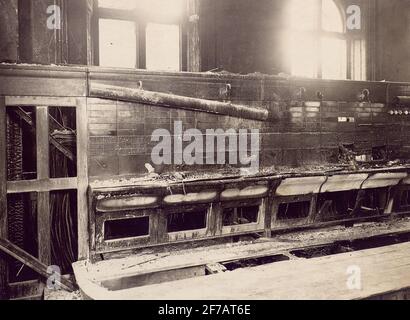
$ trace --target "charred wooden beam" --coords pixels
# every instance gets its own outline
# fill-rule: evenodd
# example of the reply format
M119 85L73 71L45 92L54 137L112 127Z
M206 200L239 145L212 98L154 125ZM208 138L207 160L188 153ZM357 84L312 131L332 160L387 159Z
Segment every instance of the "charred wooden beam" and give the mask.
M75 156L72 151L67 148L64 146L59 142L51 135L49 135L50 143L58 150L69 159L74 162L75 160ZM31 115L26 112L20 107L16 108L11 109L23 120L29 125L34 128L34 123L32 118ZM50 117L53 123L60 127L63 127L52 117Z
M93 84L90 88L89 94L91 97L129 102L146 104L173 108L177 108L189 110L229 116L238 118L262 121L272 121L280 118L279 113L274 113L266 109L224 102L201 99L151 91L146 91L141 89L129 88L99 84Z
M18 107L14 109L11 109L22 119L29 125L32 127L34 126L33 120L32 119L30 115L20 107Z
M55 138L50 135L50 143L63 154L69 159L74 162L75 161L75 157L72 151L67 148L58 142Z
M50 193L46 191L38 193L37 197L37 219L38 241L38 256L40 260L47 265L51 265L51 226L50 203ZM48 107L42 106L36 108L36 137L37 159L37 179L42 180L49 179L50 175L49 160L50 151L49 144L47 140L49 136L49 130Z
M26 252L9 241L4 239L0 238L0 251L15 259L19 261L30 268L41 276L47 279L52 275L48 271L48 267L37 259ZM61 276L55 275L55 284L66 290L71 291L75 291L76 287L71 281Z

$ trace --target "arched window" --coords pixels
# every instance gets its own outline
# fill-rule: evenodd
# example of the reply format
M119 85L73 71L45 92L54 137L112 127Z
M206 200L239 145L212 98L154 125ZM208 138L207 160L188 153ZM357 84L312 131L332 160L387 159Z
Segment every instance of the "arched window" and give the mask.
M364 41L359 40L359 42L348 37L346 30L346 18L345 11L333 0L291 0L288 15L289 31L286 36L288 61L290 69L292 75L305 77L331 79L349 79L364 80L365 76Z

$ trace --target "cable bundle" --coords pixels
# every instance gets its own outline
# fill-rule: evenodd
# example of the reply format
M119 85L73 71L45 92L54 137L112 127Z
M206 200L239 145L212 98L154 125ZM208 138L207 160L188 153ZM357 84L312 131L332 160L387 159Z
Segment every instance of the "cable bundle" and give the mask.
M57 192L51 193L50 201L51 215L51 234L53 241L51 246L53 262L61 268L63 273L71 273L71 264L77 260L77 235L76 192L72 191L70 192ZM51 145L50 154L50 173L51 177L58 178L71 177L76 176L76 164L65 156L58 150ZM60 129L53 132L52 137L57 140L60 144L68 149L75 155L76 149L76 136L74 130L66 126L64 117L60 109L57 109L53 119L58 122Z

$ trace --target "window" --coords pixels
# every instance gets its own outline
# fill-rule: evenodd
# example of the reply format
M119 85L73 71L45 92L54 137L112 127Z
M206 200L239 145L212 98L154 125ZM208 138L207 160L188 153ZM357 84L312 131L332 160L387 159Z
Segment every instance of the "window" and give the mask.
M99 19L99 62L100 66L113 67L134 68L138 67L137 62L136 26L133 22L109 19Z
M178 25L173 25L149 23L146 28L146 68L149 70L161 70L180 71L180 52L179 48L180 40L180 31Z
M96 16L98 29L98 35L94 45L97 48L95 58L97 65L108 67L135 68L152 70L173 71L183 71L186 59L183 55L186 42L182 36L182 22L185 12L185 0L98 0L98 4Z
M346 31L346 27L344 9L338 6L336 1L332 0L291 0L288 13L289 19L288 31L286 34L286 42L288 62L291 74L296 76L316 78L333 79L344 79L365 80L366 76L365 63L365 52L364 41L361 34L349 35Z

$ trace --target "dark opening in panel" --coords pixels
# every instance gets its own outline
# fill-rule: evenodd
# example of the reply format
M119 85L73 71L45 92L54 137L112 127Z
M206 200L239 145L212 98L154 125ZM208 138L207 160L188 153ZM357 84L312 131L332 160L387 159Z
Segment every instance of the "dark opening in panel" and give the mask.
M149 217L143 217L139 218L135 218L115 220L106 221L104 225L104 240L116 240L126 238L140 237L149 235Z
M9 194L7 197L7 211L8 233L8 239L14 244L27 252L33 256L38 257L37 217L37 193L23 193L21 194ZM38 275L29 268L25 267L22 263L14 259L10 259L9 268L9 278L11 283L33 280L37 279Z
M363 216L370 215L379 214L383 213L387 205L388 195L388 188L378 188L376 189L362 190L359 192L355 210L354 214Z
M355 206L356 201L357 197L358 191L341 191L343 192L338 192L321 194L318 199L318 218L325 221L342 218L351 214Z
M400 197L399 208L398 208L400 211L405 210L409 210L410 208L410 190L403 190L401 193Z
M169 233L173 232L177 232L202 229L206 228L207 210L199 210L197 211L180 213L170 214L167 217L167 230Z
M75 177L77 176L76 153L76 108L72 107L49 107L50 154L50 178L58 178Z
M286 220L299 219L306 218L309 216L310 206L310 201L302 201L304 202L285 203L281 203L279 206L277 215L277 219L280 220Z
M6 130L7 136L7 181L33 180L37 179L36 131L35 107L7 107L7 126Z
M246 206L248 207L228 208L223 209L223 226L230 226L246 224L255 223L258 221L259 210L259 206Z

